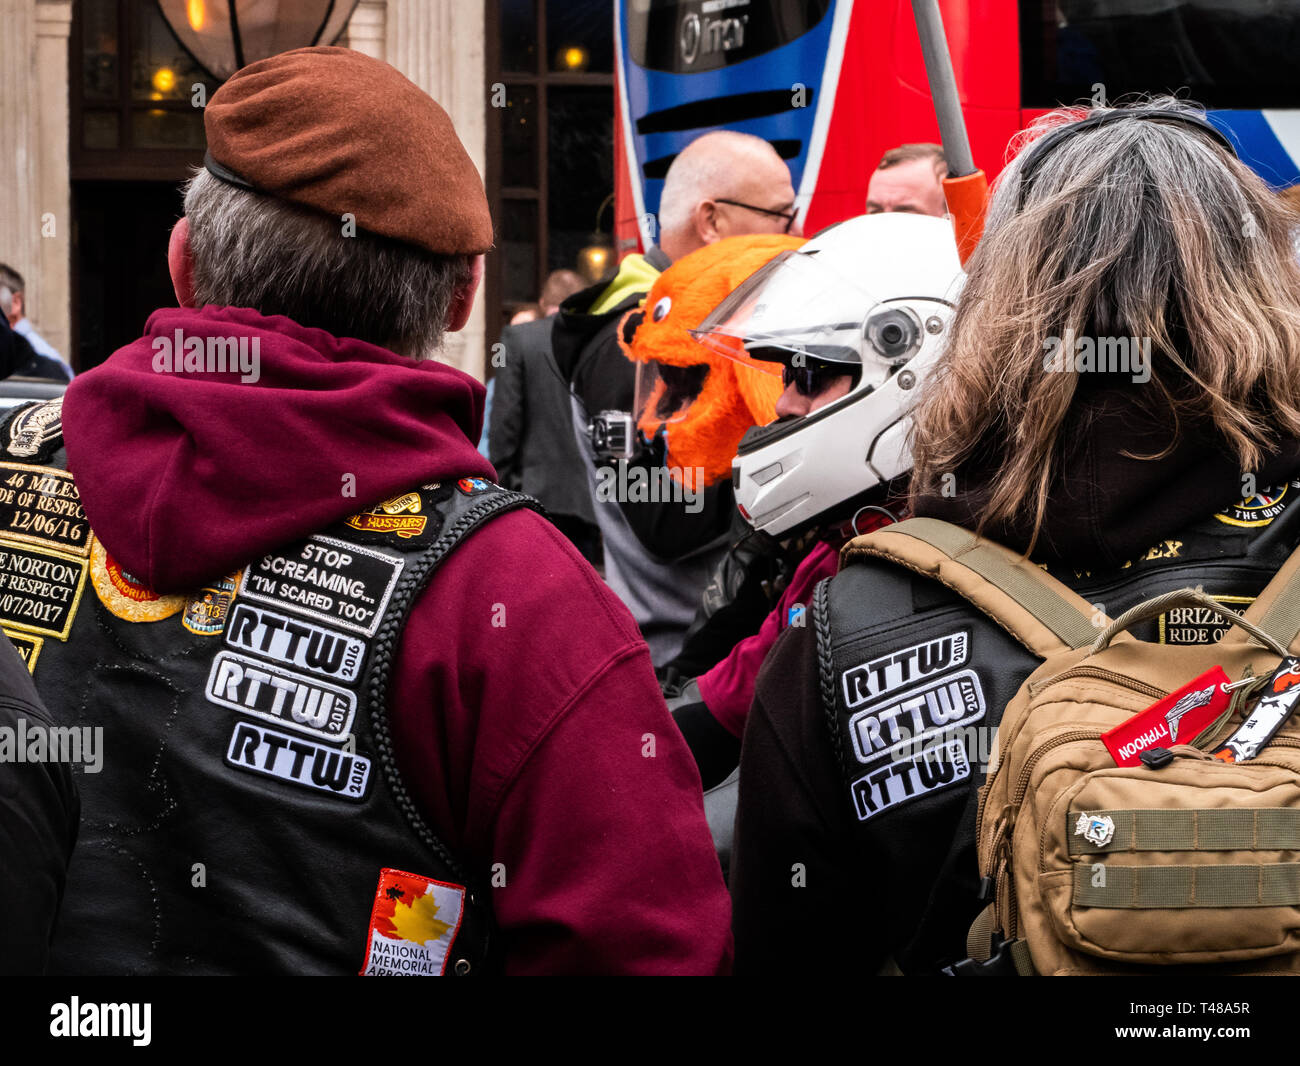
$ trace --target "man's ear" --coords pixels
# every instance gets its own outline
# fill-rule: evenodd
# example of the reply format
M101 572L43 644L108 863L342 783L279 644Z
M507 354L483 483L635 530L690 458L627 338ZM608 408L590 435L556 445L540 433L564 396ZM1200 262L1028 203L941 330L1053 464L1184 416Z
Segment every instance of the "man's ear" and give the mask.
M171 231L168 250L168 266L175 293L179 306L189 308L195 307L194 294L193 263L189 240L189 230L188 219L182 216Z
M720 239L722 235L717 228L717 219L716 204L711 200L706 199L699 202L696 206L693 216L693 221L698 238L701 244L707 245L715 242Z
M455 332L464 328L470 316L476 294L482 279L484 266L484 256L480 255L473 258L470 278L455 287L448 313L445 332Z
M9 316L11 326L15 324L25 316L25 302L23 293L12 293L11 298L11 309Z

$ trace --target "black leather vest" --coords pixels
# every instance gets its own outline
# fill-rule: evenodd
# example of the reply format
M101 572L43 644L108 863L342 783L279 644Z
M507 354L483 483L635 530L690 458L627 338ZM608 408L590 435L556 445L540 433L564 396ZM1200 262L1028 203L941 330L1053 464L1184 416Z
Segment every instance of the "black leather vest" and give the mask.
M157 595L120 567L90 530L64 460L58 402L21 407L0 426L0 621L23 655L55 722L100 731L99 772L78 772L83 820L57 930L50 973L332 973L455 974L491 972L501 965L486 885L477 873L460 866L417 812L396 765L386 710L395 652L408 612L440 562L466 535L495 514L535 502L477 478L415 488L184 595Z
M966 932L980 908L974 839L976 794L984 779L1001 713L1040 661L987 616L945 586L882 560L865 558L817 586L814 601L821 701L858 853L876 876L888 881L889 914L880 916L882 936L899 938L889 945L904 972L928 972L963 955ZM1300 480L1240 502L1155 545L1119 570L1107 574L1049 571L1112 618L1143 600L1185 586L1198 586L1237 611L1244 610L1300 543ZM1205 609L1179 608L1131 630L1138 638L1163 643L1208 643L1217 640L1226 624Z

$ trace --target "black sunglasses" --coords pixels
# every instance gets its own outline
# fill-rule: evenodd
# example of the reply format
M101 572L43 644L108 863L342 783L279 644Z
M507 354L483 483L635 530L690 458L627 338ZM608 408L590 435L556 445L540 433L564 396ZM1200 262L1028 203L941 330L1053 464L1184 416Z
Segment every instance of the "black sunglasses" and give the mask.
M785 364L782 372L783 386L788 387L793 384L799 394L806 398L814 398L826 389L832 380L850 373L847 368L827 365L807 365L797 367Z
M778 211L763 208L753 205L728 199L717 198L714 202L735 206L766 215L783 219L786 223L783 232L788 234L797 216L797 210L788 212Z

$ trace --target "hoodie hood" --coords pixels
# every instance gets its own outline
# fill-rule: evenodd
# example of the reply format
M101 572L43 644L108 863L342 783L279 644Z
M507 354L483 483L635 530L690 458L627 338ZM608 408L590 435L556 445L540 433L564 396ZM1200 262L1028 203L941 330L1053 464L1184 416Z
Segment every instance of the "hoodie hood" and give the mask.
M69 385L62 408L67 457L93 530L119 564L160 593L182 592L241 567L252 559L423 483L470 476L495 478L492 466L475 450L483 419L484 386L448 365L406 358L379 347L245 309L210 307L157 311L148 321L145 335ZM208 340L235 342L244 368L219 369L224 347Z
M1049 493L1044 522L1031 557L1041 563L1099 570L1117 570L1161 540L1242 499L1245 483L1237 462L1227 452L1208 419L1185 418L1179 426L1167 414L1153 415L1130 390L1106 389L1082 399L1063 428L1064 451ZM978 459L956 473L957 483L970 489L952 498L923 494L912 501L916 516L939 518L975 530L992 495L993 465ZM1253 474L1259 491L1284 483L1300 470L1300 442L1284 436ZM1027 550L1032 532L1032 514L1011 523L987 525L984 535L1020 552Z

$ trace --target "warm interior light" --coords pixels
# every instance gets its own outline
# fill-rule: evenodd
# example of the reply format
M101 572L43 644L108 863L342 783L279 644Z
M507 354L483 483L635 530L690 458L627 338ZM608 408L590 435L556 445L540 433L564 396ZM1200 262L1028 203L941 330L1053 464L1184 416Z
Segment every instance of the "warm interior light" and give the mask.
M200 32L205 28L207 21L207 14L204 0L187 0L186 9L187 18L190 28L196 32Z
M160 93L168 93L172 91L175 86L176 76L174 71L167 67L161 67L155 71L152 77L152 83L155 90Z
M587 65L589 56L585 48L577 46L571 46L562 50L561 57L564 66L571 70L583 70Z
M578 271L593 284L601 279L609 266L611 254L611 249L606 245L593 243L586 246L579 251L577 258Z

